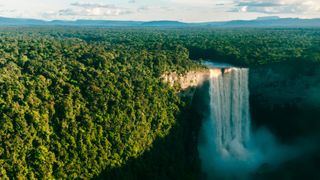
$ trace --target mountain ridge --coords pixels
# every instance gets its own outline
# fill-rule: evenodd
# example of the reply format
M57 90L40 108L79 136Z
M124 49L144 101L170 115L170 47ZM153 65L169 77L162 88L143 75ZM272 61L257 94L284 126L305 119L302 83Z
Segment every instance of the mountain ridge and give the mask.
M260 17L256 19L250 20L237 20L214 22L206 22L192 23L177 21L165 20L153 21L149 21L111 20L89 20L81 19L72 21L70 20L55 20L47 21L38 19L20 18L16 18L0 17L0 27L7 26L70 26L109 27L170 27L184 28L193 27L208 27L225 28L258 27L290 27L294 28L307 27L320 27L320 18L308 19L293 18L265 17Z

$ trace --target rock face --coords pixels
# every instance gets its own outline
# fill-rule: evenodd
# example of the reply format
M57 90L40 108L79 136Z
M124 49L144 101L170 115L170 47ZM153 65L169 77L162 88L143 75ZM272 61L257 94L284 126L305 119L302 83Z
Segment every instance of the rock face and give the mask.
M194 71L190 71L184 74L177 74L176 72L172 72L166 73L161 76L162 80L167 83L171 86L177 88L179 96L182 97L190 98L192 100L196 90L197 89L201 88L205 83L209 83L209 79L216 78L223 75L224 74L232 72L234 69L230 67L224 67L226 66L221 67L217 66L218 67L210 66L209 65L208 69L202 69Z
M169 83L172 87L177 85L177 86L181 87L179 89L179 91L184 91L188 89L200 86L207 80L210 78L210 70L208 69L205 69L197 71L192 71L185 73L187 74L181 75L177 74L176 72L166 73L160 77L164 80L162 81Z

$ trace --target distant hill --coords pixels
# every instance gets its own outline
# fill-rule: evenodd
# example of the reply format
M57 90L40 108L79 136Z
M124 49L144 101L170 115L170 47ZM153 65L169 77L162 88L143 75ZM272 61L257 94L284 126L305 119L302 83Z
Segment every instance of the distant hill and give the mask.
M273 20L282 19L278 16L265 16L263 17L259 17L255 20Z
M185 27L190 26L190 24L177 21L151 21L149 22L145 22L141 25L143 26L152 27Z
M56 20L54 21L49 22L50 25L54 25L69 26L93 26L112 27L121 27L136 26L140 26L140 25L145 22L135 21L121 21L103 20L85 20L67 21Z
M241 21L239 20L226 22L221 26L226 27L289 27L293 28L306 27L320 27L320 19L309 19L289 18L280 18L278 19L260 19L245 21Z
M0 26L16 26L23 25L21 26L30 25L43 25L47 24L47 22L42 20L30 19L14 18L12 18L0 17Z
M78 26L101 27L150 27L173 28L201 27L231 28L252 27L262 28L273 27L293 28L312 27L320 27L320 19L310 19L288 18L280 18L276 16L271 16L267 17L260 17L254 20L237 20L221 22L215 22L193 23L187 23L176 21L123 21L101 20L84 20L68 21L58 20L48 21L33 19L9 18L4 17L0 17L0 26L64 26Z

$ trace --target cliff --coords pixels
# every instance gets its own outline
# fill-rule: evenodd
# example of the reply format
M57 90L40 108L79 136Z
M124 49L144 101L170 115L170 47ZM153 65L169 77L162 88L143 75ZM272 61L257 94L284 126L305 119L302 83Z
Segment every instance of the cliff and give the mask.
M208 66L208 69L203 69L195 71L190 71L184 74L177 74L176 72L166 73L161 76L164 82L169 83L170 86L179 88L178 89L178 91L184 91L188 89L201 86L203 83L211 78L216 78L223 75L223 74L232 72L235 68L230 67L215 65L217 66Z
M196 71L191 71L181 75L176 73L177 72L166 73L161 76L164 82L170 83L168 84L173 87L178 87L179 92L180 91L184 91L190 88L198 87L199 86L203 84L203 82L204 82L209 79L210 75L210 70L208 69L204 69Z
M202 85L205 81L209 79L210 75L210 70L208 69L203 69L195 71L190 71L184 74L178 74L175 72L170 72L166 73L161 76L162 80L167 83L171 86L176 88L178 92L181 97L193 98L196 88L202 86Z

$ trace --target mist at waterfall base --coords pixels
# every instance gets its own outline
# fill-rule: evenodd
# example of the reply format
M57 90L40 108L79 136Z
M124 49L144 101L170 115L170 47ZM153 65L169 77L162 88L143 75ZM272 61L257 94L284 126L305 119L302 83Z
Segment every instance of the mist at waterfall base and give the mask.
M301 148L301 144L293 146L285 145L277 142L276 138L265 128L257 129L253 131L251 127L249 101L248 78L249 70L245 68L224 67L222 68L214 68L210 69L209 91L210 97L210 108L209 113L202 124L198 148L202 165L202 169L208 179L218 178L227 179L249 179L251 174L263 165L267 165L271 167L275 168L282 163L290 159L297 157L307 150L307 147Z

